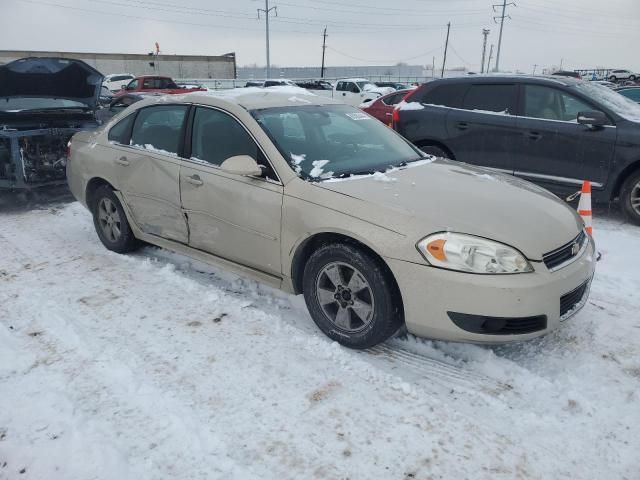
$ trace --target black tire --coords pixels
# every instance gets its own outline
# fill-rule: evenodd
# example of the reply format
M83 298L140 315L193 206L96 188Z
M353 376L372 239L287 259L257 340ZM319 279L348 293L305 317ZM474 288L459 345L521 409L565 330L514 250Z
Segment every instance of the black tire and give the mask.
M634 75L630 75L629 78L630 81L634 81L636 80L636 76Z
M617 77L615 76L610 76L609 78L609 82L610 81L615 83L617 81Z
M429 155L432 155L439 158L451 159L451 155L441 148L437 146L429 145L425 145L427 146L422 146L418 147L420 150Z
M629 220L637 225L640 225L640 207L637 202L640 198L640 171L637 171L629 176L622 185L620 192L620 199L621 209Z
M141 244L135 237L128 222L126 215L122 206L112 189L105 185L98 188L92 196L92 200L91 210L93 215L94 225L99 238L104 246L110 250L119 253L128 253L138 248ZM115 225L119 234L110 235L105 224L107 221L103 218L106 211L111 221L111 225ZM114 208L103 209L106 205Z
M333 243L321 247L312 254L305 266L303 281L303 292L308 309L314 321L323 333L333 340L347 347L357 349L366 349L386 340L396 332L404 323L402 305L393 280L379 260L355 246L344 243ZM365 322L358 316L356 307L346 307L349 317L348 324L354 328L343 328L335 323L337 316L333 320L325 310L331 307L330 303L321 304L319 298L319 285L327 268L331 269L338 264L348 272L350 268L359 273L366 286L361 291L354 287L353 300L362 295L369 298L372 310L369 319ZM334 307L336 311L341 308L336 300ZM344 280L351 280L354 276ZM325 282L329 278L324 276ZM351 281L345 283L351 285ZM362 326L358 328L360 321Z

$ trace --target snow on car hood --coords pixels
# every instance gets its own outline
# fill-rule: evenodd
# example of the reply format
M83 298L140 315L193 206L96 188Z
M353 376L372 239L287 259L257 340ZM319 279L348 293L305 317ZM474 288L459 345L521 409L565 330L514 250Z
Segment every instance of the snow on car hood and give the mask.
M70 100L82 103L93 109L96 108L103 79L103 75L92 67L79 60L63 58L52 58L33 57L16 60L0 67L0 98L13 98L30 97L64 99Z
M384 221L394 230L413 237L416 241L429 234L441 231L453 231L475 235L495 240L519 249L531 260L541 260L543 255L569 242L576 237L583 227L579 216L561 200L546 190L511 176L495 173L487 169L479 168L456 162L439 159L430 163L407 168L398 169L369 176L319 182L314 185L343 194L377 206L368 210L373 215L385 215Z

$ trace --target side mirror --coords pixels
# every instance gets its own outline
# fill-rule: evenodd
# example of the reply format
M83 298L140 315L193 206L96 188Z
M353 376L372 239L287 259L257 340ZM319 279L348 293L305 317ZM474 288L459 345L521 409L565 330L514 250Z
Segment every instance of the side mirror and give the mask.
M238 155L227 159L219 166L223 171L231 174L243 176L258 176L262 174L261 168L253 158L247 155Z
M604 113L599 111L584 111L578 113L577 120L578 124L587 125L593 127L601 127L606 125L609 123L608 119Z

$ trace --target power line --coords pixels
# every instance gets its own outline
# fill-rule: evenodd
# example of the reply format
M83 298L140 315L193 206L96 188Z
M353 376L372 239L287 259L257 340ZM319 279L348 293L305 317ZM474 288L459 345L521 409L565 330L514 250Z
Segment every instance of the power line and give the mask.
M265 17L266 33L266 77L267 79L271 78L270 71L271 73L270 60L270 49L269 22L269 18L272 11L273 11L277 17L277 6L269 7L269 0L265 0L265 9L257 9L258 15L258 20L260 17L260 13L263 12Z
M448 46L449 42L449 36L450 32L451 22L448 22L447 27L447 32L445 46L443 62L441 74L441 78L445 77L444 76L444 72L446 63Z
M500 18L500 25L499 38L497 50L496 59L495 71L499 71L499 65L501 49L503 34L503 30L504 22L505 18L512 18L508 15L506 15L506 9L509 4L515 6L516 4L512 2L507 3L507 0L503 0L502 5L493 5L494 13L496 7L502 7L502 14L498 17L494 17L494 21L495 23L497 18Z
M322 58L321 71L321 78L324 78L325 64L325 54L327 46L326 47L327 31L327 27L325 26L323 34Z

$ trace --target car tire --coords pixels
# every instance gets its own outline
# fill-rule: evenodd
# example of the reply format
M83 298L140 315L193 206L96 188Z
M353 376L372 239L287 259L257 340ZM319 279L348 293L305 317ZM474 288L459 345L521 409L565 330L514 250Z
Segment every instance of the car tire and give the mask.
M420 150L429 155L432 155L439 158L451 159L451 155L441 148L437 146L428 145L418 147Z
M634 81L636 80L636 76L634 75L630 75L629 78L630 81Z
M120 202L112 190L109 186L104 185L98 188L92 196L93 200L91 207L95 228L99 238L104 246L110 250L119 253L128 253L138 248L141 244L135 237L128 222L125 212Z
M627 178L621 187L620 198L621 208L628 219L635 224L640 225L640 171L637 171Z
M610 76L609 78L609 82L610 81L615 83L617 81L617 77L615 76Z
M323 333L333 340L347 347L357 349L365 349L387 340L404 324L402 304L393 280L379 259L353 245L345 243L334 243L322 246L312 254L305 266L303 280L303 292L308 309L314 321Z

